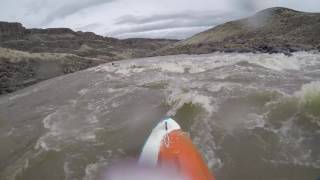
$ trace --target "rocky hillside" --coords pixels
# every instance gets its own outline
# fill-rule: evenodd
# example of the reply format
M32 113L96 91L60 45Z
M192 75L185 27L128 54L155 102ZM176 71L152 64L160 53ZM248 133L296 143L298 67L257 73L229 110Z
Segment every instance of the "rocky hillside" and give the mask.
M0 48L0 94L10 93L19 89L36 83L40 81L48 79L61 75L75 72L81 70L107 62L99 59L82 57L75 55L70 54L54 53L31 53L20 51Z
M254 16L239 20L226 23L198 34L188 39L174 44L162 49L156 53L161 55L172 54L182 54L180 53L195 54L208 53L217 51L232 52L261 52L276 53L280 52L288 54L295 51L312 50L320 50L320 13L311 13L301 12L285 8L276 7L264 10L255 14Z
M120 40L112 38L100 36L90 32L75 32L70 29L64 28L36 29L26 29L21 23L16 23L0 22L0 95L6 93L12 92L16 90L47 79L64 74L70 73L108 62L125 59L149 56L151 52L178 41L173 40L157 39L132 39Z
M84 57L92 57L107 60L117 60L129 58L144 57L149 55L153 51L175 42L175 40L157 39L132 39L120 40L113 38L100 36L90 32L82 32L80 31L76 32L70 29L66 28L33 29L27 29L19 23L0 22L0 47L1 47L34 53L64 53L73 54Z

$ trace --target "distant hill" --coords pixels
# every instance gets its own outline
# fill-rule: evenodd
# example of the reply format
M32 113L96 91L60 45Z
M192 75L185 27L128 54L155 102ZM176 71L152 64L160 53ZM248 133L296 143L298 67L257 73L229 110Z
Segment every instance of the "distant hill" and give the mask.
M311 13L301 12L290 9L278 7L266 9L255 14L254 16L239 20L228 22L198 34L190 38L159 50L156 54L160 55L188 53L189 54L195 54L208 53L217 51L232 52L260 52L277 53L279 52L289 54L290 52L308 50L320 50L320 13Z
M32 84L61 75L78 71L107 62L125 59L143 57L149 56L152 52L173 43L178 42L176 40L156 39L129 39L121 40L107 37L103 37L90 32L76 32L70 29L66 28L32 29L25 28L22 24L18 23L0 22L0 94L9 93Z
M31 29L26 29L22 24L18 23L0 22L0 47L30 52L31 53L66 53L73 54L84 57L89 57L100 58L106 60L117 60L129 58L144 57L151 53L153 51L175 42L177 42L176 40L158 39L131 39L121 40L113 38L100 36L90 32L82 32L80 31L76 32L70 29L66 28Z

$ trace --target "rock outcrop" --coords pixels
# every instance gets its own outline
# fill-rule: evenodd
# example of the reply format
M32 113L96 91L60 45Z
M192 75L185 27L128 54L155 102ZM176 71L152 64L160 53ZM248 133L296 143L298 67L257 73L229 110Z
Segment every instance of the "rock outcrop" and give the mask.
M0 22L0 47L33 53L63 53L74 54L82 57L99 58L111 61L132 58L148 56L151 52L178 41L173 40L159 39L131 39L121 40L113 38L100 36L90 32L76 32L70 29L66 28L31 29L24 28L21 24L17 23Z
M1 42L6 40L8 39L12 40L16 40L22 38L26 32L26 29L21 25L23 24L18 23L0 22L0 40Z

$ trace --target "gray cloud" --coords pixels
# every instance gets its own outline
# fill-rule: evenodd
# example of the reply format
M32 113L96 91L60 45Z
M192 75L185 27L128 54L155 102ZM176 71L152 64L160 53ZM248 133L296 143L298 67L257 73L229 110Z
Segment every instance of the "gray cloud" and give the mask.
M262 0L233 0L232 2L235 6L244 11L253 12L259 9L259 4L260 4L264 1Z
M117 38L125 39L128 38L158 38L177 39L184 39L187 37L189 37L199 32L204 31L212 27L210 26L206 27L194 27L180 28L176 28L157 30L145 31L135 32L131 32L123 33L117 36Z
M130 15L126 15L121 17L117 20L116 24L141 24L152 23L161 21L172 20L187 20L189 21L198 17L196 16L204 16L203 14L199 15L190 15L193 13L189 12L181 12L183 13L171 14L157 14L150 16L145 17L141 17Z
M218 18L234 16L233 15L232 13L218 13L207 11L195 12L197 11L184 11L186 12L182 12L173 14L157 14L145 17L134 16L132 15L126 15L121 17L117 20L116 24L142 24L153 23L161 21L174 21L172 20L179 21L186 21L190 22L195 21L211 21Z
M0 21L17 21L22 23L27 27L38 27L42 28L47 27L68 27L77 30L88 31L92 31L98 34L122 38L136 37L169 38L185 38L217 25L231 20L245 17L265 8L277 6L281 6L303 11L320 12L320 0L309 0L305 1L297 0L160 0L62 0L1 0L0 5Z
M84 9L91 8L89 7L97 6L102 4L107 3L114 1L115 0L79 0L72 3L65 5L54 11L49 13L43 21L42 24L48 24L57 19L60 19L78 12Z
M89 23L91 24L86 24L86 25L75 28L75 30L80 31L85 31L83 32L90 31L95 28L99 27L103 27L103 24L97 23Z
M124 28L120 28L114 31L108 33L109 35L117 37L125 37L134 33L146 33L159 30L168 30L179 31L179 29L186 31L186 29L190 29L189 31L193 32L195 28L196 29L208 29L208 28L230 20L235 19L239 15L231 13L217 13L206 11L208 12L196 12L186 11L181 13L171 14L161 14L163 15L155 14L157 15L143 17L128 15L123 16L118 19L115 24L118 25L129 25ZM184 38L190 35L190 32L183 35L179 35L179 38ZM173 34L178 34L177 32Z

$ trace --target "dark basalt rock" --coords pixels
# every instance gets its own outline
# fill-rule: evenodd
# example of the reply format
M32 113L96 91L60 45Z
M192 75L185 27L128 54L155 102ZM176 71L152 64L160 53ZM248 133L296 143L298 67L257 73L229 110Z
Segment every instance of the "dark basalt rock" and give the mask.
M17 23L12 23L4 22L0 22L0 41L2 41L8 39L17 39L21 38L25 35L26 31L26 29L21 25L23 24Z

